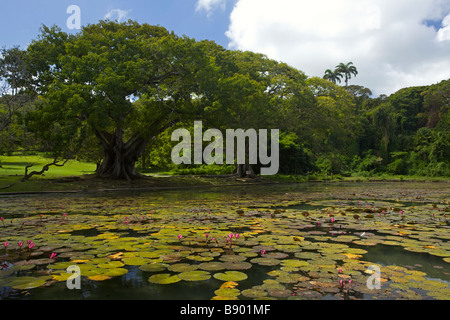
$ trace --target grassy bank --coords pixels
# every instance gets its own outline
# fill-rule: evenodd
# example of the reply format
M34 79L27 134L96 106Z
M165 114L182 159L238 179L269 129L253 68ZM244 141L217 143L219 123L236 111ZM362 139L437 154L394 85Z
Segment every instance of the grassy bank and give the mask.
M20 155L0 156L0 193L5 194L27 192L59 192L80 191L140 188L165 188L215 186L228 185L237 185L259 183L294 183L325 182L329 183L338 182L366 182L389 181L404 182L449 181L443 177L398 176L386 175L374 177L344 177L336 174L331 181L331 176L313 175L300 176L288 175L281 175L261 177L254 179L239 179L230 175L208 174L178 174L154 170L145 172L145 179L131 182L104 179L100 179L94 176L95 164L76 161L70 161L63 167L52 167L43 175L33 177L25 182L21 181L25 171L25 166L33 164L29 171L40 171L45 164L51 163L52 159L37 155L24 156Z

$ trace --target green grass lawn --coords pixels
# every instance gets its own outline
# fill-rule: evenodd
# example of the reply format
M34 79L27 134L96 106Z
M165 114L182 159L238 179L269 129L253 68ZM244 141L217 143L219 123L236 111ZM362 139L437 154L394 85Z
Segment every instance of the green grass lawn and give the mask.
M44 165L50 163L54 160L37 155L29 156L22 156L16 155L14 156L0 156L0 162L1 166L0 171L0 176L17 176L15 175L23 176L25 172L25 166L33 164L33 167L29 168L29 172L34 171L40 171ZM41 177L46 178L54 178L71 176L75 176L94 173L96 167L95 164L76 161L73 160L68 162L62 167L51 166L49 170Z
M0 188L4 188L12 184L16 184L3 192L43 190L41 188L54 190L54 188L48 186L45 182L51 179L61 178L75 176L80 176L94 173L96 166L95 164L76 161L69 161L62 167L51 166L48 171L41 175L33 176L28 182L20 182L24 175L26 166L33 164L33 167L29 168L27 172L36 171L40 171L44 165L52 162L54 160L38 155L31 155L29 156L17 155L11 156L0 156Z

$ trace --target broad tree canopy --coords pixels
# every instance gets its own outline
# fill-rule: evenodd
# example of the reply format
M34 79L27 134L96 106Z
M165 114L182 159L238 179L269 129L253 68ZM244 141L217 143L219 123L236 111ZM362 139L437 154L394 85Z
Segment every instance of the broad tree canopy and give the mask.
M34 78L34 88L42 96L37 110L30 118L36 130L47 139L55 142L55 150L67 152L67 146L71 144L73 152L80 147L86 137L94 133L103 148L104 154L103 162L97 172L100 176L131 179L137 177L134 165L148 142L177 119L176 114L190 107L192 93L196 91L194 78L200 69L196 65L202 62L196 41L168 32L165 28L131 21L120 23L102 21L94 25L89 25L76 35L68 35L56 27L51 28L43 27L41 36L28 47L29 60Z

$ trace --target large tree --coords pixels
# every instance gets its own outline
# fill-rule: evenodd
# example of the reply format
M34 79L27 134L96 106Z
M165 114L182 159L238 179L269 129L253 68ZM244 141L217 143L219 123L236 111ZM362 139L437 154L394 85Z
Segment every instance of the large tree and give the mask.
M63 155L64 149L70 146L75 150L81 148L89 135L95 135L103 150L103 160L96 173L102 177L131 180L139 177L135 170L135 164L149 142L156 136L179 119L178 114L196 109L192 101L192 94L196 92L197 83L194 79L201 69L198 65L204 61L201 57L198 43L186 37L179 37L161 27L129 21L124 23L101 21L97 24L85 26L78 34L68 35L56 27L50 28L43 26L41 36L28 47L28 61L33 71L34 88L41 98L36 111L29 119L30 126L45 139L53 141L55 150Z

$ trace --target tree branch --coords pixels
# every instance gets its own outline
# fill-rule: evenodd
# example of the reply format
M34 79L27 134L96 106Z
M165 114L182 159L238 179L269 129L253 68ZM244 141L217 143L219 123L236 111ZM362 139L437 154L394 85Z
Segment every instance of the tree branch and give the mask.
M32 176L37 175L41 175L48 171L51 166L62 167L70 160L68 159L66 159L63 164L58 164L58 162L56 158L52 163L44 165L41 171L33 171L29 173L28 174L28 169L32 167L34 165L32 164L25 167L25 174L21 181L25 181L29 180Z

